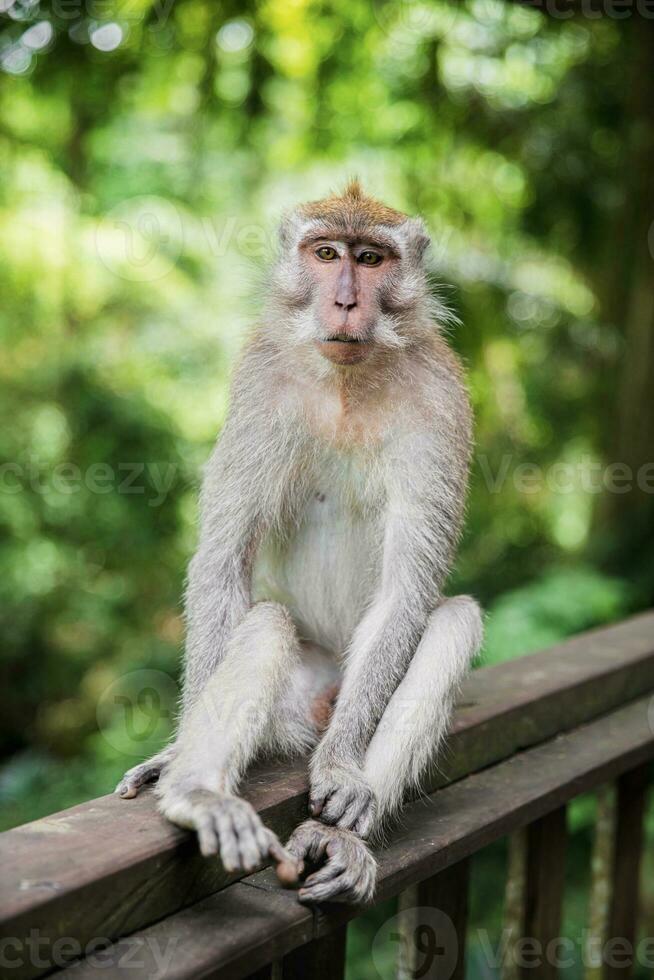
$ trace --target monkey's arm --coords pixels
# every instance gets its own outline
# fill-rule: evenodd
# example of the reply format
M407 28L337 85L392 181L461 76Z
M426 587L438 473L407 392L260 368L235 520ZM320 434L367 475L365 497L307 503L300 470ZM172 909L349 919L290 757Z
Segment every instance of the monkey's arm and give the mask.
M186 635L184 686L181 727L215 669L222 660L230 638L249 609L252 566L258 542L268 527L278 522L292 495L292 480L302 448L299 435L289 447L288 433L293 421L271 400L269 378L259 360L261 353L254 344L248 351L234 380L230 397L230 413L220 439L207 465L200 495L200 530L198 547L189 567L185 601Z
M187 631L185 648L183 701L175 742L153 758L126 773L115 791L125 798L136 796L142 786L150 782L156 782L171 765L182 747L193 740L192 715L207 682L224 656L229 637L247 612L249 602L250 554L256 542L257 529L263 526L256 469L256 450L249 457L238 451L243 439L238 413L232 412L206 467L200 499L200 523L199 544L189 567L185 606ZM252 429L257 430L256 420L250 419Z
M249 607L250 559L261 524L256 491L256 481L249 480L247 469L239 458L237 446L238 433L227 428L210 459L203 484L200 501L201 514L199 544L189 566L185 600L186 634L183 699L181 725L193 709L208 679L223 658L227 642Z
M295 656L295 634L289 619L275 603L251 603L250 589L251 567L260 535L284 518L282 511L293 497L293 476L298 464L286 437L286 421L258 389L257 379L252 377L246 393L232 392L232 413L209 465L202 489L200 545L190 567L186 606L187 618L186 671L182 711L175 744L175 754L160 776L156 792L162 813L175 823L197 831L203 855L220 854L226 870L252 870L270 857L286 866L286 876L295 874L295 864L247 801L236 796L241 774L269 735L273 708Z
M461 452L460 440L444 431L406 436L388 464L388 499L381 580L376 597L356 629L347 656L347 667L332 721L311 763L311 813L342 827L355 827L375 803L361 770L364 755L392 695L405 674L432 612L439 600L440 589L448 571L460 527L467 474L467 451Z

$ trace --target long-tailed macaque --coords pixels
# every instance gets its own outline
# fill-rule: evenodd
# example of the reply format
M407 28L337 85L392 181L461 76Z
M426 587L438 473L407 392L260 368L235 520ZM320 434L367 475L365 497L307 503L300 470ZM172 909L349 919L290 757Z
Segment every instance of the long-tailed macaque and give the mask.
M461 528L471 445L471 414L458 363L440 333L447 315L430 293L423 257L429 241L423 223L374 200L354 180L341 194L300 206L283 219L265 310L234 375L228 418L203 478L199 547L190 564L186 600L187 635L183 703L175 742L159 755L127 773L116 792L131 798L144 783L156 780L159 808L173 823L196 830L203 855L220 854L225 869L251 871L272 858L286 879L301 871L305 859L322 865L305 879L298 895L302 901L365 901L373 894L376 865L365 843L398 808L434 756L448 724L453 695L481 641L481 611L470 597L445 598L442 591ZM284 847L236 790L248 764L263 753L296 753L311 750L309 814Z

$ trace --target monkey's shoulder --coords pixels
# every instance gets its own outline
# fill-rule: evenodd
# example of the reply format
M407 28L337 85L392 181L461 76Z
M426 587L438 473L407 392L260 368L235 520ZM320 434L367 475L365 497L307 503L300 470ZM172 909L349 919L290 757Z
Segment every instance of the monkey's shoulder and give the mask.
M463 366L459 358L440 336L429 338L428 344L417 352L402 383L407 397L403 400L407 413L413 415L416 423L420 420L429 429L443 421L454 422L466 429L471 426L471 405Z

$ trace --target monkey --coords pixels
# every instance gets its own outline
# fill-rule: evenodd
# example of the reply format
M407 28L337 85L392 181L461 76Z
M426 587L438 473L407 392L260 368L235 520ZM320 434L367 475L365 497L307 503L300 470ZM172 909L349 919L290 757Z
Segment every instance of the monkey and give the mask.
M443 589L461 533L472 445L471 409L459 361L445 339L451 316L431 290L425 254L430 241L424 222L377 201L354 179L341 192L298 206L283 216L263 309L233 375L227 419L206 468L201 487L199 544L189 566L185 600L186 646L180 715L174 741L153 759L127 772L115 791L127 799L155 780L159 810L175 824L195 830L203 855L219 854L226 871L249 872L272 860L284 881L293 881L310 864L319 866L300 884L299 900L365 902L375 893L376 862L370 850L439 752L458 687L482 641L482 614L470 596L445 597ZM248 765L263 755L309 753L309 815L284 846L237 791Z

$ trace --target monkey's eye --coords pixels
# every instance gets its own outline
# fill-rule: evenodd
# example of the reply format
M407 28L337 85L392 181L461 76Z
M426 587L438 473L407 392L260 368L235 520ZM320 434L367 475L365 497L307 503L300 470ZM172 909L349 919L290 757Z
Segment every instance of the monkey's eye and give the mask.
M359 263L370 266L378 265L382 262L382 257L379 253L371 251L363 251L358 258Z
M336 250L330 246L322 246L317 249L315 253L317 257L324 261L329 261L334 260L337 256Z

